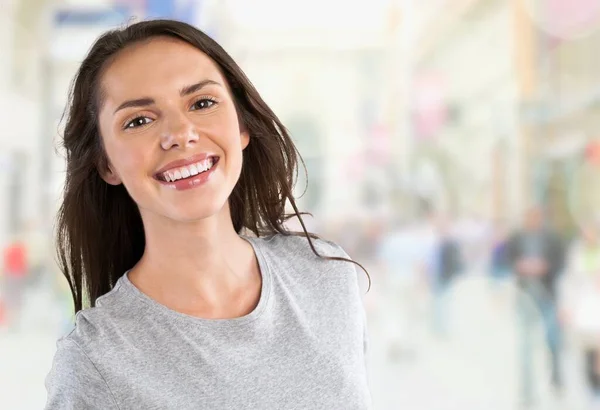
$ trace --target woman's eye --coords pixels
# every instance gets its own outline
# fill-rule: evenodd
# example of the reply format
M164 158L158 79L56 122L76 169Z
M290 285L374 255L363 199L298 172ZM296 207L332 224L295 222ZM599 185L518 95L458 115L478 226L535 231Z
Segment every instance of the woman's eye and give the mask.
M202 110L207 109L211 107L215 104L216 104L216 101L206 98L202 98L194 103L192 106L192 109L197 110Z
M138 117L127 123L125 127L126 129L130 129L140 127L150 123L152 121L150 118L146 117Z

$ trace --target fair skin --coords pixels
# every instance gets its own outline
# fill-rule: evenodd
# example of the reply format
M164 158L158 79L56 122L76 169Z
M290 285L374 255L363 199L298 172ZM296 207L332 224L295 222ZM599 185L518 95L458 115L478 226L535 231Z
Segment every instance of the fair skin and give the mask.
M252 311L258 302L261 289L261 276L254 252L250 244L234 231L227 200L241 172L242 152L249 143L249 135L241 128L227 82L211 59L193 46L171 38L155 38L126 48L110 63L100 79L104 97L99 114L99 126L110 167L102 175L106 182L113 185L123 184L140 209L146 236L146 247L142 258L129 273L129 279L141 291L165 306L181 313L210 319L240 317ZM216 160L207 180L189 189L176 189L161 177L163 171L174 161L188 158L205 153Z

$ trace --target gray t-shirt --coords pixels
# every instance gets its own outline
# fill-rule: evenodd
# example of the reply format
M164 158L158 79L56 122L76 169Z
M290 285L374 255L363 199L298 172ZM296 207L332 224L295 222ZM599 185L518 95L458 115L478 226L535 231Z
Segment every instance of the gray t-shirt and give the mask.
M246 316L232 319L201 319L176 312L156 302L138 290L124 274L111 291L97 300L97 306L77 313L75 330L58 341L53 366L46 380L48 395L46 409L177 409L235 410L250 409L362 410L372 408L366 369L366 323L355 265L348 262L323 260L313 254L305 237L276 235L263 238L245 238L254 246L263 279L261 295L257 307ZM314 245L322 255L348 257L341 247L318 239Z

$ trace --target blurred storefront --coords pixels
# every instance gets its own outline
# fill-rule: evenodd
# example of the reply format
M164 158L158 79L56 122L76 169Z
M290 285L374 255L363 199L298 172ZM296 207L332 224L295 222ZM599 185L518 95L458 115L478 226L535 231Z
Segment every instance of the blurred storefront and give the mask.
M299 200L300 206L331 221L361 215L375 217L390 214L394 151L398 148L391 139L398 137L399 113L390 107L398 107L398 78L402 73L392 71L397 56L398 16L395 1L381 0L348 8L341 1L274 4L268 1L229 1L223 24L228 27L227 36L220 41L241 65L267 102L289 129L305 161L310 181L305 193ZM301 194L305 191L304 171L300 170L296 193ZM344 19L334 20L327 17L336 13L344 11Z
M0 66L0 245L4 244L16 235L26 224L35 219L39 211L37 204L41 194L39 179L41 168L38 149L41 126L41 118L39 114L42 105L40 95L42 84L41 71L38 57L40 48L38 42L43 30L44 1L38 0L2 1L2 12L0 16L0 53L4 62ZM31 30L32 26L39 30Z
M454 214L473 214L488 217L493 220L516 220L528 201L528 187L522 181L527 179L527 154L520 122L519 109L524 92L521 76L529 62L520 60L525 21L518 18L519 1L478 0L461 0L450 4L442 1L418 4L415 8L416 19L419 23L416 29L414 52L412 56L413 72L412 136L414 141L413 167L418 170L420 161L433 161L441 180L441 188L433 201L435 206Z
M597 49L600 38L600 2L581 0L570 2L554 0L542 3L546 8L530 11L537 25L539 78L536 85L536 100L531 108L530 124L535 143L533 147L537 160L535 165L536 175L535 185L539 196L549 204L554 220L565 232L573 232L578 223L589 223L592 218L598 220L600 207L600 187L596 181L600 176L600 165L598 159L598 149L600 138L600 62Z

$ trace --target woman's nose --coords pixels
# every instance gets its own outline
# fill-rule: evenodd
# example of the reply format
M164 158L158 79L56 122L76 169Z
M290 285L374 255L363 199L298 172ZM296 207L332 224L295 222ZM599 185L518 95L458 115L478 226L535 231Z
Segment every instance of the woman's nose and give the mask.
M199 138L196 128L193 122L188 119L185 115L181 114L166 121L166 125L162 133L161 142L161 146L165 151L173 148L185 148L197 142Z

